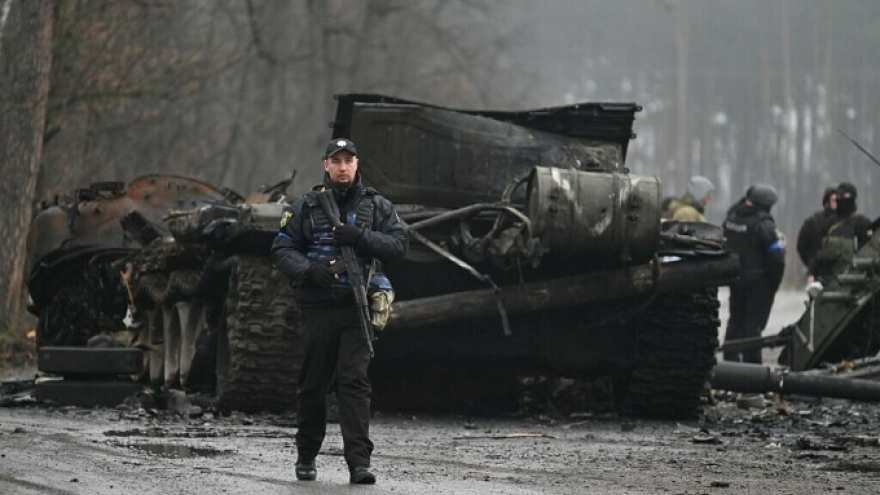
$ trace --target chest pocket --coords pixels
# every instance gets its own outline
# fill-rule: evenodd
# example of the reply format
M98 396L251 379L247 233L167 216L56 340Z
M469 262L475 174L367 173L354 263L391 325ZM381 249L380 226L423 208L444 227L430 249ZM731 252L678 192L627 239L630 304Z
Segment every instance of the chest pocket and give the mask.
M846 237L826 236L822 241L822 245L817 257L819 261L828 262L848 261L855 255L855 239Z

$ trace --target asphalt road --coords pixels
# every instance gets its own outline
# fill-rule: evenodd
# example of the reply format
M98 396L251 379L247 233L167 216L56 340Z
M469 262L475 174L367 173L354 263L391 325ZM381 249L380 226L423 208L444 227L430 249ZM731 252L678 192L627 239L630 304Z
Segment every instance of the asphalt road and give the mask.
M381 494L735 494L796 494L819 493L877 494L880 486L880 405L834 400L803 400L785 403L768 401L765 408L739 409L732 398L720 394L698 422L634 421L610 415L581 415L574 417L486 417L377 415L372 422L372 436L376 446L373 462L379 480L375 486L349 486L337 424L328 425L328 438L318 459L319 475L317 482L297 482L293 474L295 420L288 416L216 416L209 411L192 416L131 406L96 410L41 405L26 401L0 408L0 495L71 494L167 494L171 495L372 493ZM803 296L787 292L779 297L771 321L784 325L799 318ZM27 379L27 369L16 376Z
M292 470L295 455L293 418L280 416L183 417L165 412L136 409L91 410L30 405L0 408L0 493L8 495L61 494L108 494L312 494L337 493L438 494L582 494L823 493L876 494L880 481L880 407L833 401L791 404L784 415L775 407L752 410L738 409L732 401L709 407L704 421L690 423L630 421L613 416L582 416L574 418L486 418L383 416L374 417L372 435L376 445L373 461L379 484L372 486L349 485L337 425L329 425L329 434L318 460L320 478L315 482L297 482Z

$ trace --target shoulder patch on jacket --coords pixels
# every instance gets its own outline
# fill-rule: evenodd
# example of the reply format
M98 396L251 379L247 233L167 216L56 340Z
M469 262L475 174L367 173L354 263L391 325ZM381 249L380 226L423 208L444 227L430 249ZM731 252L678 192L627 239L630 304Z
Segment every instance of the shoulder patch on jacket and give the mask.
M292 212L288 210L286 210L283 214L280 220L280 224L279 226L280 228L284 228L293 216Z

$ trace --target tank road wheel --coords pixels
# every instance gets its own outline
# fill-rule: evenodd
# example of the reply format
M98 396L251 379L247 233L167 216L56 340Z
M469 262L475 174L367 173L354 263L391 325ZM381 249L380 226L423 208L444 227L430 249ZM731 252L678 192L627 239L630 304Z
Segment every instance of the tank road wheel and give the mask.
M162 360L161 366L156 365L163 377L162 384L167 388L187 389L189 375L196 350L196 341L206 325L206 311L205 304L200 301L179 301L170 305L166 304L157 310L161 315L161 326L159 327L162 331L161 356L156 356Z
M207 327L207 307L202 301L179 301L172 304L161 304L144 311L143 320L135 345L148 350L145 354L144 376L140 380L147 382L155 389L167 388L182 389L189 389L191 384L191 372L198 374L199 370L193 370L193 363L196 354L197 340ZM210 374L213 380L213 367ZM192 382L198 382L198 378Z
M224 326L218 336L217 361L217 398L222 409L248 412L293 410L296 402L296 383L302 360L300 342L296 327L299 320L299 311L293 294L282 275L271 266L267 257L239 255L229 258L231 269L223 319Z
M146 349L144 371L141 380L145 381L154 389L161 389L164 379L164 349L162 340L164 336L164 314L163 309L159 306L145 311L145 320L141 326L136 345Z
M665 294L658 297L647 310L636 318L634 331L636 340L634 360L630 373L623 379L625 391L619 395L621 413L627 416L656 419L695 419L701 414L702 399L707 393L707 383L716 361L715 354L718 344L718 310L717 289L707 289L699 292Z

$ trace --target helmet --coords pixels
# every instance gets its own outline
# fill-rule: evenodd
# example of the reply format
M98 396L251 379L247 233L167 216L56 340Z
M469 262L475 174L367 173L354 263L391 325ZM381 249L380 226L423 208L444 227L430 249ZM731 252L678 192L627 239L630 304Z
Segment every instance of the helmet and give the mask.
M751 201L754 205L760 206L769 210L778 201L778 194L775 188L766 184L756 184L747 191L747 199Z

